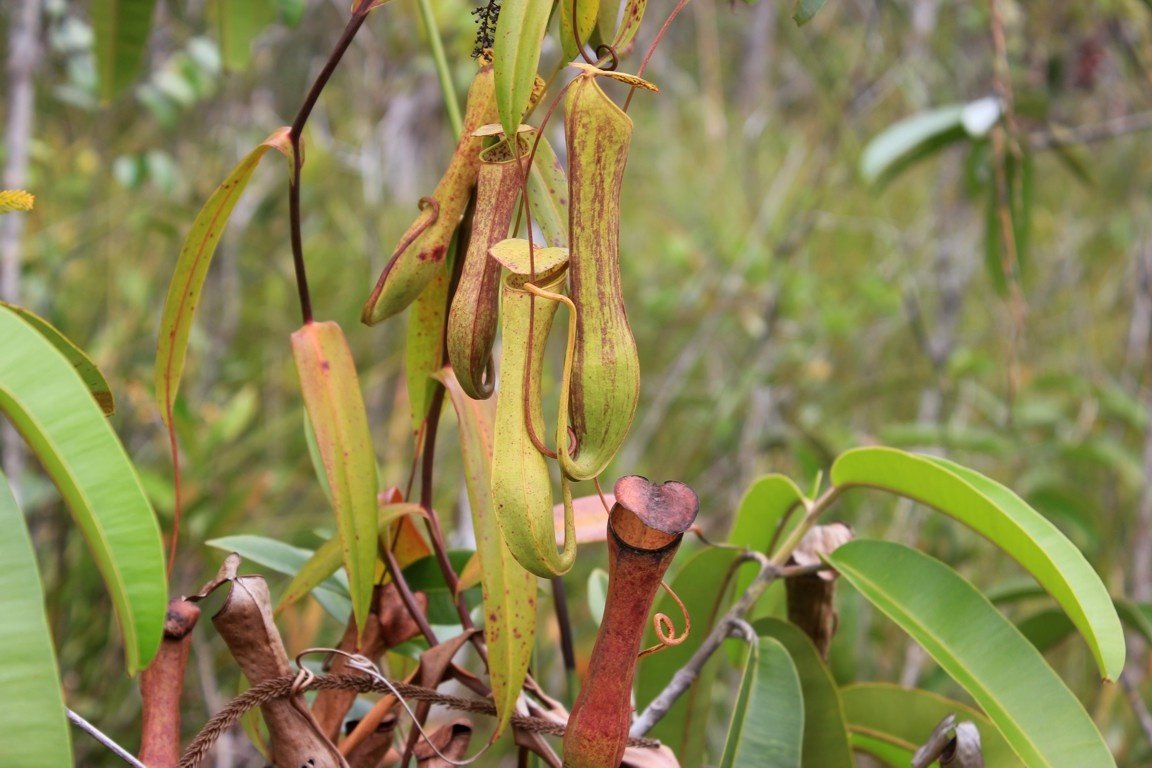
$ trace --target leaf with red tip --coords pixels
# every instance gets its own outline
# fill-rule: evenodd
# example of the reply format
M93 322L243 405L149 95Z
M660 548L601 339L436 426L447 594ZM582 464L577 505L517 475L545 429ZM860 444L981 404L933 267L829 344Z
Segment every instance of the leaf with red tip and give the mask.
M304 400L327 478L336 517L357 627L362 631L368 616L375 578L378 522L376 465L365 407L350 349L339 325L333 322L307 323L292 335L292 347Z
M164 423L171 428L171 413L183 372L191 327L200 299L208 269L229 217L263 155L272 147L291 158L290 129L286 127L276 131L252 151L237 165L200 210L183 244L168 291L162 316L154 375L156 394Z

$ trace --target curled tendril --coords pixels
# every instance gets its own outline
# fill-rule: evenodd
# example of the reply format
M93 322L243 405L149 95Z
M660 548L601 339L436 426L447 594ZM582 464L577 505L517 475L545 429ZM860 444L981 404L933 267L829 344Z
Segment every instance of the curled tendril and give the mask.
M334 648L317 647L304 649L294 658L300 672L293 684L294 691L299 686L307 685L314 676L302 664L302 656L313 654L326 654L327 659L336 654L347 659L347 668L364 674L387 687L412 720L413 725L437 757L452 766L466 766L478 760L488 749L491 745L487 745L472 757L462 761L452 759L442 753L431 740L408 703L391 682L381 672L374 662L365 656ZM303 677L307 671L308 677Z
M613 46L606 43L602 43L596 47L595 52L598 59L598 63L600 68L606 71L613 71L617 70L620 60L617 52ZM603 61L607 55L608 61Z
M691 632L691 618L684 604L681 599L665 580L661 580L661 586L677 605L684 620L684 631L676 636L673 622L665 613L657 612L653 617L653 627L659 641L657 644L641 651L637 658L642 658L660 651L667 647L680 645L687 640Z

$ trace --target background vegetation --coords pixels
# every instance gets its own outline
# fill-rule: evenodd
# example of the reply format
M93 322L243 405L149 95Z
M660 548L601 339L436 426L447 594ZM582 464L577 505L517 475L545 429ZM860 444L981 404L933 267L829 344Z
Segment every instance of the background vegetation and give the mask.
M628 442L606 477L630 473L683 480L699 491L704 533L724 534L743 489L765 470L812 478L841 450L869 442L939 451L1010 485L1070 535L1116 593L1152 600L1150 532L1137 521L1152 519L1152 428L1149 424L1152 251L1149 135L1136 130L1152 105L1152 13L1137 0L1072 3L999 2L1019 138L1035 148L1020 219L1029 225L1015 285L1003 290L998 242L988 243L989 142L958 141L881 186L864 181L859 168L866 143L897 120L937 106L993 95L997 70L988 5L916 0L835 0L802 29L785 4L697 1L673 28L647 73L665 95L641 94L630 113L638 124L623 192L623 280L644 374L640 411ZM216 24L228 2L160 3L140 82L110 105L99 100L86 4L46 0L28 186L39 197L24 234L20 299L89 351L109 378L120 405L114 421L162 515L173 506L167 445L150 389L157 320L176 254L194 213L241 155L290 118L347 17L347 0L279 0L249 32ZM226 533L261 533L311 547L329 512L308 462L288 335L297 325L282 168L265 164L237 209L209 279L180 407L187 520L178 588L192 592L215 568L221 554L203 543ZM399 325L371 331L354 322L368 289L454 144L416 3L397 2L370 17L309 123L303 192L304 228L318 317L340 319L358 358L385 484L405 484L413 457L401 364L404 341ZM137 693L119 669L106 596L66 514L34 467L17 477L38 550L70 706L128 745L136 742ZM984 587L1010 582L1018 570L977 538L904 504L863 496L840 508L858 532L915 543ZM962 697L893 627L842 588L841 627L832 661L844 678L914 682ZM1124 765L1146 765L1150 750L1118 685L1100 690L1086 650L1074 640L1049 651L1063 677L1082 694ZM434 13L461 94L474 68L471 1L439 0ZM190 671L205 713L237 691L238 674L204 650L223 646L205 632ZM606 562L603 548L588 547L570 578L579 643L586 657L595 631L582 598L588 573ZM286 616L287 641L338 637L341 627L312 606ZM451 446L444 449L438 507L449 521L462 498ZM77 737L77 763L94 766L111 758ZM1062 129L1102 125L1098 134L1074 131L1060 150L1049 148ZM1145 696L1144 653L1135 653L1131 678ZM0 15L7 41L21 3L10 3ZM1025 601L1009 609L1020 620L1032 613Z

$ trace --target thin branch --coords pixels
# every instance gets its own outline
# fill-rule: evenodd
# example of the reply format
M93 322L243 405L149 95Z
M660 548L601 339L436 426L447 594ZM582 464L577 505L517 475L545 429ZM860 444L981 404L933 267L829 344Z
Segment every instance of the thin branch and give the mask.
M300 191L301 171L304 160L301 148L302 132L312 111L329 79L370 12L373 4L367 0L360 1L336 45L310 89L291 126L290 139L293 152L289 196L290 236L295 274L303 322L310 323L313 317L302 244L300 204Z
M677 671L669 683L634 720L629 735L634 738L643 736L649 732L698 678L704 666L725 640L735 632L739 636L744 636L746 624L743 618L762 595L771 583L782 576L782 570L760 552L748 552L746 557L759 563L760 571L739 599L716 624L687 663Z
M1123 115L1103 122L1071 128L1050 128L1028 134L1028 145L1032 150L1041 151L1072 145L1090 144L1117 138L1127 135L1152 130L1152 110L1128 115Z
M122 760L135 768L148 768L114 741L74 711L67 709L68 719L77 727L87 733L93 738Z

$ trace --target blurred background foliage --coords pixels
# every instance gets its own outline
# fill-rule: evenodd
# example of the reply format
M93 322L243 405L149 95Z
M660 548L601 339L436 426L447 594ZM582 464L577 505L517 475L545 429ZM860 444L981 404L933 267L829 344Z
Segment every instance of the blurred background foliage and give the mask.
M905 117L994 95L996 71L988 6L924 0L833 0L808 26L796 27L787 4L696 1L674 25L647 72L663 93L637 95L630 113L637 124L624 188L621 248L625 293L644 371L642 403L628 442L605 478L634 473L689 482L700 494L703 531L722 539L744 488L764 471L788 473L806 488L840 451L867 442L942 452L1014 487L1074 539L1116 594L1152 600L1152 584L1132 566L1152 542L1136 521L1152 515L1152 431L1149 426L1152 313L1151 136L1138 130L1152 107L1152 8L1137 0L1061 3L1000 2L1021 167L1017 276L1005 282L1000 240L989 228L995 156L989 141L960 137L878 184L861 177L861 159L868 142ZM46 0L28 188L38 196L25 236L21 300L91 352L111 382L120 406L114 420L166 524L172 509L171 469L150 382L160 308L183 236L203 201L242 155L291 117L347 18L348 0L253 1L242 25L226 24L228 1L159 2L139 79L112 103L100 102L87 4ZM175 588L190 592L213 572L220 556L203 542L225 534L258 533L313 548L331 520L309 462L287 335L298 326L287 233L286 175L278 157L262 165L235 212L209 277L177 416L185 468L186 526ZM303 230L317 317L341 322L357 355L385 485L405 485L413 458L403 374L404 320L368 330L356 321L368 289L451 151L453 140L416 3L397 0L374 13L327 89L307 130ZM20 479L41 559L70 706L132 746L139 699L120 669L110 612L92 564L46 482L32 469ZM854 494L836 512L858 532L917 544L987 588L1012 582L1020 571L973 536L910 505ZM959 695L888 623L845 593L833 663L841 679L913 681ZM1051 650L1059 669L1097 717L1123 765L1145 765L1150 751L1118 686L1099 687L1084 648L1074 640ZM239 675L203 626L193 662L189 730L236 692ZM460 95L473 72L473 2L439 0L436 17ZM447 417L438 452L437 507L447 520L465 519L454 425ZM288 646L336 640L341 626L310 606L284 616ZM568 579L584 657L595 633L584 599L587 575L607 559L593 544ZM558 671L552 622L543 618L540 669ZM667 8L652 6L639 42L646 47ZM95 766L107 758L77 736L78 762ZM7 32L20 3L9 3L0 16ZM1017 619L1032 612L1024 601L1007 609ZM560 57L552 42L544 50L549 67Z

